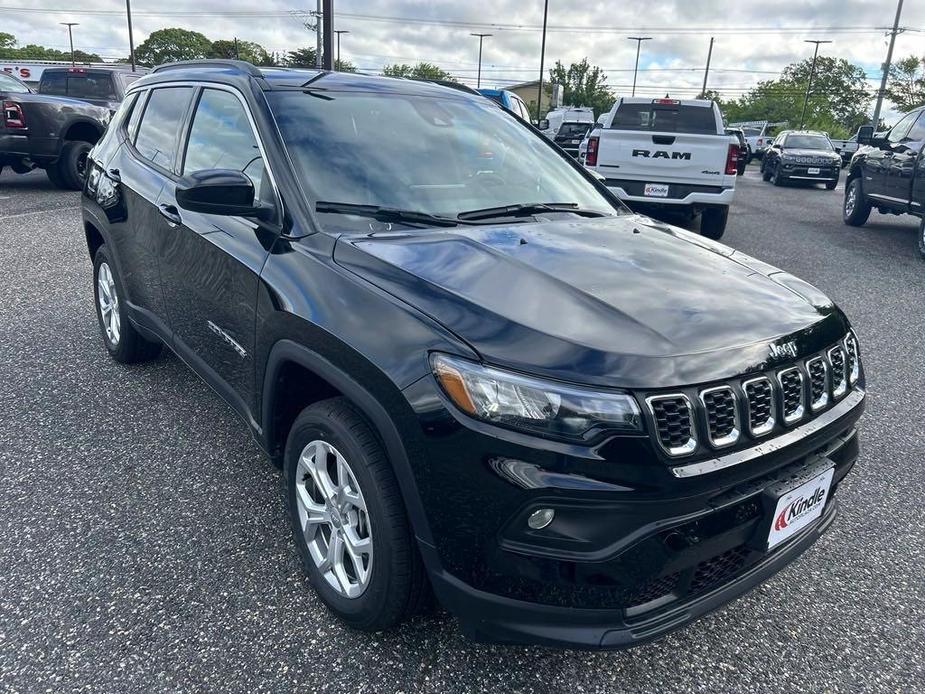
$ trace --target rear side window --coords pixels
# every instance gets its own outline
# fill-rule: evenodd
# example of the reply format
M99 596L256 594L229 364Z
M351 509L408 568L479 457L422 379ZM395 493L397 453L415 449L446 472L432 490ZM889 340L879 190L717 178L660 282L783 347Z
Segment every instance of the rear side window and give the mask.
M227 91L212 89L204 89L196 109L187 145L183 173L214 169L232 169L245 173L254 184L255 196L259 199L267 199L263 188L264 166L258 144L244 107L235 95Z
M66 73L62 72L45 71L42 75L40 81L39 92L45 94L63 96L67 96L67 80Z
M639 103L621 103L614 116L611 128L622 130L665 132L718 135L714 109L708 106L699 106L676 104Z
M111 73L97 73L89 72L76 75L71 73L67 79L67 95L74 98L112 100L117 98Z
M141 156L164 169L172 171L176 162L176 154L181 126L187 111L193 90L189 87L167 87L152 90L138 130L135 146Z
M4 91L10 93L28 93L28 88L16 79L1 72L0 73L0 91Z
M917 121L906 135L906 139L918 142L925 140L925 111L922 111L919 116Z
M138 93L137 98L137 104L133 107L131 115L126 127L129 140L134 143L143 111L144 111L144 105L147 94L146 90Z

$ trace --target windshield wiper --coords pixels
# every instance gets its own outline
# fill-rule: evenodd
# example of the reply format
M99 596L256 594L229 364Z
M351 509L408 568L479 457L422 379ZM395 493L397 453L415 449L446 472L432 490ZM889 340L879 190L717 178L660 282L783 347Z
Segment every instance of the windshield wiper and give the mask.
M586 217L599 217L610 216L606 213L596 210L579 208L578 203L534 203L530 204L521 204L487 208L462 212L457 215L457 220L479 220L492 218L526 216L547 212L567 212Z
M324 201L318 201L315 206L316 212L353 215L372 218L378 221L420 225L450 227L465 223L459 220L418 211L372 205Z

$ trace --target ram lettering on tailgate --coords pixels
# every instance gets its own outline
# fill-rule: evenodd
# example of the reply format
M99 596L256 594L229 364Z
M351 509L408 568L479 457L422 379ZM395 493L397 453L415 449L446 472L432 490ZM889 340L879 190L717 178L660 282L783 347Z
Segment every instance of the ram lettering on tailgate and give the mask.
M679 160L691 160L691 152L670 152L662 150L657 150L653 152L645 149L635 149L631 152L633 157L653 158L661 158Z

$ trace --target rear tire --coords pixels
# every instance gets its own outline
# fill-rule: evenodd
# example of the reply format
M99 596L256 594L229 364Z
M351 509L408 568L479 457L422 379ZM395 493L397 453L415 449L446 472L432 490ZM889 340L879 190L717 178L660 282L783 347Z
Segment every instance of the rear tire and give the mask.
M861 226L866 223L872 210L871 206L864 196L860 177L856 177L848 182L845 192L845 196L843 204L843 220L845 224L852 226Z
M134 327L128 317L124 299L125 293L114 264L109 256L107 247L103 245L97 251L94 258L94 282L93 287L96 311L105 346L114 360L121 363L137 363L150 360L158 356L162 348L162 343L146 340Z
M727 223L729 210L728 206L720 208L707 208L701 213L700 228L700 233L705 237L715 240L721 239L724 234Z
M836 181L828 182L825 185L826 189L830 191L834 190L837 186L838 182L836 179Z
M57 163L58 173L61 179L68 188L74 190L82 190L86 176L88 155L93 145L84 141L68 141L64 145Z
M921 257L925 260L925 217L923 217L920 222L920 226L918 232L918 249Z
M285 492L294 538L304 569L317 594L332 613L353 628L372 632L389 628L419 612L429 599L429 586L392 467L379 440L364 417L347 398L337 397L313 404L302 411L293 424L286 443L284 475ZM358 549L362 540L369 540L362 550ZM342 462L348 470L342 475ZM353 542L354 552L347 551Z
M60 175L57 163L48 166L45 170L45 172L48 178L55 187L62 189L69 189L69 186Z
M762 180L766 182L770 180L771 176L770 172L767 166L766 160L762 160L761 169Z

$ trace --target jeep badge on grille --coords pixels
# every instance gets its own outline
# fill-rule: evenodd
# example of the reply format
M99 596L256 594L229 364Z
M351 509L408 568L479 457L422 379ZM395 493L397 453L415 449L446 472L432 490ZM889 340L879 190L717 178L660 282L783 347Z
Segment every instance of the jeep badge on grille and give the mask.
M795 341L790 341L777 345L773 344L769 345L769 350L772 356L778 358L788 357L795 358L797 355L797 349Z

